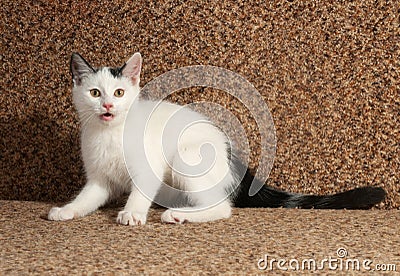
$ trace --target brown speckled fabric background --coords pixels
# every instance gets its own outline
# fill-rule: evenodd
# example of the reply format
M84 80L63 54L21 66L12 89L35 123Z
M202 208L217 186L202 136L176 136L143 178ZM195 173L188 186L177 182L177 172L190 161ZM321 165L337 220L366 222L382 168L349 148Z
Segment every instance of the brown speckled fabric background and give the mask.
M218 66L234 71L250 81L263 96L273 116L277 135L277 154L268 184L291 191L310 193L329 193L365 185L383 186L390 194L382 208L399 208L400 204L400 131L400 49L399 2L363 1L361 5L346 1L330 3L325 1L304 3L300 1L220 1L213 3L205 1L137 1L133 4L121 1L99 3L76 1L61 3L42 1L23 2L2 1L1 78L1 198L26 200L63 201L70 199L85 182L79 150L79 124L72 104L69 61L72 50L79 52L96 66L105 65L119 66L136 51L140 51L144 58L142 86L167 71L185 66L202 64ZM252 144L252 166L256 167L258 150L257 128L246 110L226 95L215 96L215 90L177 92L171 99L183 103L199 100L216 102L231 110L242 120Z
M46 272L45 249L63 259L73 256L63 272L82 271L79 262L90 256L93 266L84 271L104 271L108 263L134 269L135 261L120 263L104 260L103 256L114 257L100 250L98 256L83 249L84 244L100 245L123 255L124 239L135 245L128 254L148 256L136 261L142 265L142 272L168 271L168 260L175 271L248 271L248 264L254 269L254 261L267 251L286 257L318 251L324 256L332 255L341 243L365 257L380 257L381 261L399 260L399 253L400 160L400 1L256 1L32 1L9 1L1 0L0 105L1 140L0 157L1 256L0 271L13 272L13 259L20 272ZM232 70L250 81L263 97L273 117L277 136L276 158L267 184L289 191L318 194L331 193L366 185L383 186L389 194L386 201L370 212L343 212L287 210L237 210L228 227L221 222L199 226L170 227L159 224L126 234L126 228L115 226L107 212L115 216L116 209L74 222L60 224L37 221L39 213L46 213L51 204L38 202L65 202L78 192L84 183L84 173L79 151L79 123L72 104L69 59L73 51L79 52L94 65L120 65L136 51L140 51L144 59L141 84L145 84L167 71L189 65L212 65ZM225 93L208 88L179 91L169 99L183 104L195 101L216 102L236 115L245 127L252 148L251 166L256 169L260 148L257 127L250 113L237 101ZM104 243L93 231L106 236L110 229L113 235L132 235ZM37 239L38 232L50 239L38 241L30 250L38 250L37 256L22 245ZM55 265L48 273L59 272L62 266L53 255L49 260ZM187 257L178 261L167 251L172 248ZM261 234L260 243L239 243L240 239L258 238ZM162 269L149 261L154 249L154 258L165 265ZM208 256L224 263L209 267L211 259L201 257ZM337 236L330 244L325 240L328 232ZM190 238L198 234L198 243L188 246ZM371 245L354 235L362 235L374 241ZM85 240L82 231L101 240ZM16 229L30 232L20 236L11 234ZM36 270L28 267L36 260L42 262ZM67 245L65 236L55 234L64 233L73 240ZM210 252L208 248L219 248L221 242L221 252ZM79 248L71 253L64 248ZM269 225L275 221L283 221L278 225ZM21 219L16 217L27 213L27 217ZM50 240L55 235L60 243ZM228 231L238 231L237 237ZM219 260L220 254L229 256ZM222 245L234 243L230 248Z

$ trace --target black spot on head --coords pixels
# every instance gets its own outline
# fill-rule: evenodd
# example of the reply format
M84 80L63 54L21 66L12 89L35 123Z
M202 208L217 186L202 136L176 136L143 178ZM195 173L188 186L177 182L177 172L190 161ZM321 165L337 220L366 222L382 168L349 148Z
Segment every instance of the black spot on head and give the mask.
M118 78L121 76L121 72L120 68L108 68L110 72L113 77Z
M122 77L122 72L125 66L125 63L124 65L120 67L116 67L108 68L110 72L113 77L118 78Z

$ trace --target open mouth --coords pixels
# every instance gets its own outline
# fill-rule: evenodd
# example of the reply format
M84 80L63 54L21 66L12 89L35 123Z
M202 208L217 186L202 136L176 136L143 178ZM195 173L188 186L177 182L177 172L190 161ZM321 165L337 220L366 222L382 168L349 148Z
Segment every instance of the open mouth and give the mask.
M106 112L108 113L105 113L101 114L100 118L104 121L109 121L113 119L114 115L110 113Z

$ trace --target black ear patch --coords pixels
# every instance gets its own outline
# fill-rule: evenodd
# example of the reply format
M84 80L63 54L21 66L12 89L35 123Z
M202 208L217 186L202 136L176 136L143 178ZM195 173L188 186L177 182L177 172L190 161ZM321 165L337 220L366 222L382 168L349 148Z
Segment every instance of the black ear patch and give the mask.
M70 69L74 83L77 85L80 85L83 78L89 74L93 73L96 71L91 66L81 55L77 53L73 53L71 57L70 64Z

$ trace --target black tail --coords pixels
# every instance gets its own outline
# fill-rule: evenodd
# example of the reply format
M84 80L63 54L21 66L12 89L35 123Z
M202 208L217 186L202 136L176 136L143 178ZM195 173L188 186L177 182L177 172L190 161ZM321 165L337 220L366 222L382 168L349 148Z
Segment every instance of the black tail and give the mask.
M331 195L306 195L289 193L272 188L262 184L262 188L253 196L249 196L249 190L254 180L260 182L250 173L248 169L243 167L243 165L235 161L234 164L236 171L244 168L246 171L240 185L233 195L233 202L235 207L264 207L277 208L275 207L314 209L368 209L384 200L386 193L383 188L369 186L355 189Z

